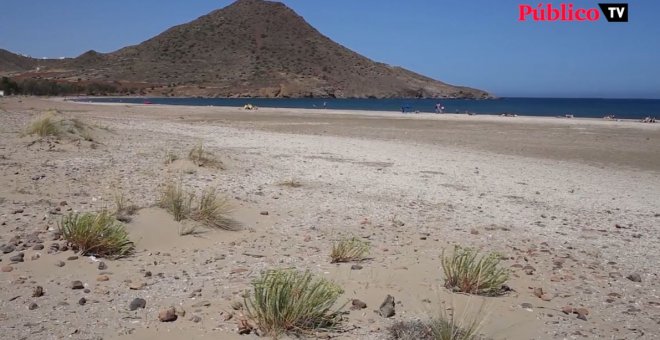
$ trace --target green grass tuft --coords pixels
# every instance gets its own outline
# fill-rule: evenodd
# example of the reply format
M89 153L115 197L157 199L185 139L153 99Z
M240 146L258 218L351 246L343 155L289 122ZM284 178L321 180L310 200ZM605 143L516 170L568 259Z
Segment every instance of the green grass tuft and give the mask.
M452 290L470 294L492 296L501 295L503 291L503 285L508 279L508 274L507 270L499 266L500 260L500 256L494 252L480 257L478 251L473 249L456 246L452 255L446 256L443 250L442 261L442 266L445 277L445 287Z
M70 214L63 217L60 223L58 224L59 230L65 240L74 247L78 248L79 252L83 255L92 255L100 257L117 258L128 256L134 252L134 244L129 240L128 235L123 225L116 220L114 216L106 211L100 213Z
M370 247L368 242L363 241L356 237L349 238L344 238L334 244L330 255L331 259L331 263L335 263L357 261L362 261L368 253Z
M245 298L245 304L248 317L254 321L259 329L267 335L275 337L282 333L308 333L315 330L336 328L341 321L340 311L344 306L334 309L338 298L344 292L339 286L323 278L316 278L308 271L303 272L294 270L271 270L266 272L252 283L253 292Z

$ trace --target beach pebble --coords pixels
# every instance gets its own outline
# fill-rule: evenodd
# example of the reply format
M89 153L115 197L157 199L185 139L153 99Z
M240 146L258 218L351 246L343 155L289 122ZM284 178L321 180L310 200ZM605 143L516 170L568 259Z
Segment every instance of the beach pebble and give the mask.
M161 310L159 313L158 317L159 321L164 322L171 322L176 321L178 317L176 313L176 309L173 307L169 307L169 308Z
M23 262L24 262L24 253L20 252L22 253L18 253L18 254L11 257L10 256L10 261L14 263Z
M107 268L107 266L105 262L101 261L100 261L97 266L98 270L106 270Z
M38 305L34 302L33 302L29 304L28 309L30 310L34 310L38 308Z
M2 266L0 269L1 272L9 272L13 271L13 267L9 265L4 265L6 266Z
M70 288L74 290L84 289L84 286L82 282L78 280L74 280L76 281L72 281L70 285Z
M87 303L87 299L84 297L83 297L79 299L78 304L82 306L86 304Z
M40 297L44 295L43 287L41 286L36 286L33 290L32 297Z
M364 309L367 308L367 304L364 302L358 299L353 299L351 305L352 303L351 309L354 310Z
M268 211L267 211L261 211L260 214L265 216L270 214L269 213Z
M35 244L32 249L35 250L42 250L44 249L44 245L40 243L39 244Z
M109 280L109 276L107 275L99 275L98 277L97 275L96 281L100 282L104 282Z
M637 282L642 282L641 275L637 273L634 273L627 276L627 277L630 281Z
M146 300L141 298L136 298L132 300L129 305L129 310L133 311L138 309L139 308L144 309L146 306Z
M351 270L359 270L363 269L363 266L358 264L355 264L351 266Z
M54 263L56 264L55 265L58 267L62 267L66 264L62 261L58 261Z
M196 315L192 316L189 320L195 323L197 323L201 322L202 318Z
M378 312L380 316L387 318L391 317L395 315L395 304L394 297L390 295L387 295L387 296L383 302L380 306Z
M1 245L0 250L1 250L3 254L7 254L12 252L15 250L15 246L11 244L6 244L2 246Z

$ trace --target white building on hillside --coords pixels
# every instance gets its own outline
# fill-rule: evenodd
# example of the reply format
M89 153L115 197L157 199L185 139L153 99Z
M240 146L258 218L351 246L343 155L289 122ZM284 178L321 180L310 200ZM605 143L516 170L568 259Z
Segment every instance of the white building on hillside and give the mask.
M4 95L4 91L2 90L0 90L0 97L3 97Z

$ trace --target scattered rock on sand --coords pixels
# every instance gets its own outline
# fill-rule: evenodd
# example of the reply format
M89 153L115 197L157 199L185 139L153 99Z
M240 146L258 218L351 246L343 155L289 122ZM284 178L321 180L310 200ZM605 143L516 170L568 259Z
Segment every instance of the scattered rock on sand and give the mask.
M82 306L86 304L87 303L87 299L84 297L82 297L78 302L78 304Z
M96 279L96 281L100 282L104 282L109 280L109 276L107 275L99 275Z
M269 212L267 211L261 211L260 214L265 216L269 215Z
M62 261L58 261L54 264L58 267L62 267L66 264Z
M13 271L13 267L9 265L4 265L6 266L2 266L0 269L1 272L9 272Z
M146 306L146 300L141 298L136 298L132 300L129 305L129 310L133 311L138 309L139 308L144 309Z
M189 320L195 323L197 323L201 322L202 318L196 315L192 316Z
M363 266L358 264L355 264L351 266L351 270L359 270L363 269Z
M97 266L98 270L105 270L107 269L107 265L104 263L106 262L100 261Z
M9 258L12 263L24 262L24 253L21 252L17 254Z
M84 289L84 286L82 282L78 280L74 280L76 281L72 281L70 285L71 289L75 290Z
M0 252L1 250L3 254L7 254L12 252L15 250L15 246L11 244L6 244L0 247Z
M233 301L231 305L232 309L237 310L241 310L243 307L243 303L239 301Z
M70 256L66 259L69 261L77 260L79 257L74 255L75 256Z
M642 282L641 275L637 273L634 273L627 276L627 277L630 281L637 282Z
M171 322L176 321L178 317L176 313L176 309L173 307L169 307L169 308L161 310L159 313L158 318L161 322Z
M138 290L142 289L145 285L143 282L139 281L134 281L129 284L129 289L134 290Z
M395 315L395 304L394 297L388 294L386 298L380 306L378 312L380 316L387 318L391 317Z
M32 249L35 250L42 250L44 249L44 245L40 243L41 244L38 244L34 245Z
M38 308L38 305L35 303L33 302L29 304L28 309L30 310L34 310Z
M351 309L354 310L358 310L367 308L367 304L364 302L358 299L353 299Z
M36 286L33 290L32 297L40 297L44 295L43 287L41 286Z

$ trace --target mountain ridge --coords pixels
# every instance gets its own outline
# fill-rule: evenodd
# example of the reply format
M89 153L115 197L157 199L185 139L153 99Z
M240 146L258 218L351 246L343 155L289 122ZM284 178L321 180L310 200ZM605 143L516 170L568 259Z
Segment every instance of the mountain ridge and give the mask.
M333 41L319 32L294 11L282 3L260 0L239 0L226 7L213 11L190 22L172 27L144 42L107 53L88 51L75 58L41 60L20 56L0 49L0 74L18 77L43 77L59 81L112 82L125 89L137 88L142 94L164 96L247 97L307 97L374 98L411 97L424 98L491 98L487 92L467 87L450 85L399 67L395 67L373 61Z

